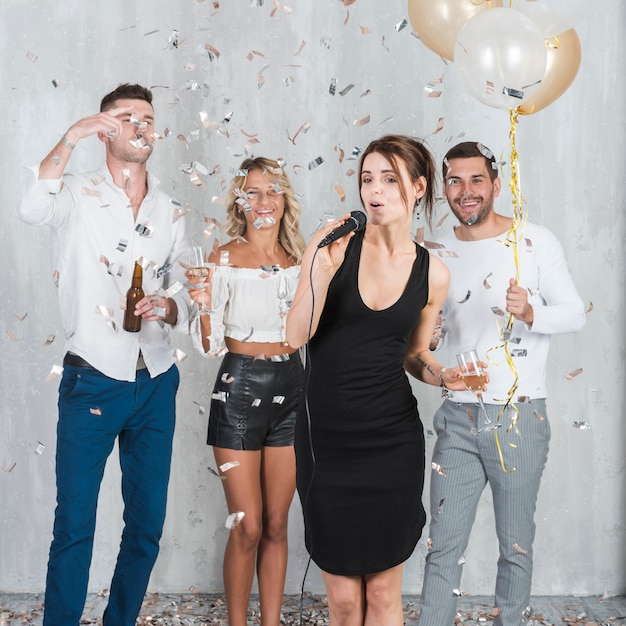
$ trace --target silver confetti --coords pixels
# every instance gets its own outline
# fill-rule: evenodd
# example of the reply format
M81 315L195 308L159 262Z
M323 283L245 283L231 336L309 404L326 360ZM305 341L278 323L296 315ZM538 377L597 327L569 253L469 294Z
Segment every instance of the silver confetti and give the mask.
M446 477L447 475L444 469L438 464L434 462L432 462L432 470L436 472L443 477Z
M487 159L491 160L494 156L491 150L477 141L476 146L480 153Z
M171 263L167 263L162 266L156 270L156 278L160 278L168 273L170 273L172 269L172 265Z
M131 114L130 119L129 118L130 123L136 126L138 131L144 131L146 130L148 125L146 121L141 121L133 114Z
M395 26L395 30L398 32L399 32L405 28L408 24L408 20L405 18Z
M351 90L354 88L354 84L350 84L347 86L339 92L341 96L345 96Z
M240 511L229 515L226 520L225 525L226 529L233 529L237 527L245 515L245 513Z
M152 227L146 222L142 223L138 223L135 227L135 231L142 237L148 238L152 236Z
M236 460L235 461L227 462L219 466L220 471L222 472L226 472L231 469L240 465L240 461Z
M320 156L315 159L310 162L309 161L308 168L310 170L312 170L320 165L324 162L324 159Z
M46 378L46 382L51 382L55 380L60 377L63 371L63 370L62 366L58 365L53 365L50 372Z
M518 99L522 100L524 97L524 93L523 91L508 87L503 87L502 94L505 95Z
M179 44L179 32L177 29L173 29L171 33L169 38L167 47L171 49L177 49Z

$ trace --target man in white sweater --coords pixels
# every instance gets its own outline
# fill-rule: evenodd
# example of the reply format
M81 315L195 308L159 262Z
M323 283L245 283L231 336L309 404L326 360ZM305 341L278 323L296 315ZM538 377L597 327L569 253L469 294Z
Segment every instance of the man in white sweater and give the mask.
M441 379L445 400L433 418L437 439L433 454L430 501L430 536L421 601L419 626L453 626L462 571L463 558L481 495L488 481L493 494L496 529L500 549L495 594L494 626L520 626L528 612L532 573L532 547L535 531L534 515L540 482L548 453L550 429L546 408L546 366L551 334L579 331L585 323L584 308L568 270L560 243L547 228L529 223L513 226L513 219L494 212L494 203L501 186L496 162L490 150L476 142L464 142L450 149L443 162L444 194L460 225L438 241L437 253L450 269L451 281L443 312L446 342L451 356L476 348L480 359L489 364L489 383L483 395L487 413L496 428L489 428L472 391L448 393ZM516 281L515 255L519 260L519 277ZM517 252L509 242L516 237ZM512 315L512 327L506 324Z

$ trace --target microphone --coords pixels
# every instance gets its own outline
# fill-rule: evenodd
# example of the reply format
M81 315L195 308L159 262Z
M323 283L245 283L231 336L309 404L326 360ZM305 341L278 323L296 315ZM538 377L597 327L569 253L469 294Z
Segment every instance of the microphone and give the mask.
M318 249L327 246L340 238L353 231L361 231L365 227L367 220L366 214L361 211L352 211L349 218L340 226L331 232L325 237L320 242L317 246Z

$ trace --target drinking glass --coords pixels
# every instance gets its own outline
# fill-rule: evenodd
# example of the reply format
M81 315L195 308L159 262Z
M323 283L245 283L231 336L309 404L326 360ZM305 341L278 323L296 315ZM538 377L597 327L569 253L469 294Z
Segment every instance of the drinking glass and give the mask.
M188 265L194 279L201 279L203 283L209 278L210 268L205 258L205 254L203 246L191 246L188 251ZM201 306L199 310L199 315L208 315L210 311L206 305L203 292ZM195 282L191 287L195 288L199 288L200 284Z
M492 422L487 413L482 396L482 390L486 382L487 373L480 364L476 349L457 354L457 359L461 372L462 379L467 389L473 392L477 399L483 412L484 420L483 427L476 430L476 432L489 431L498 428L501 424Z

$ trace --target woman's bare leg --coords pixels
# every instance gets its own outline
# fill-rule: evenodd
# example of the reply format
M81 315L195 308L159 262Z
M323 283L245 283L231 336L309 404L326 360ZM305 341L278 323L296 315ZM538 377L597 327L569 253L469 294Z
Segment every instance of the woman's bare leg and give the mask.
M255 570L256 555L262 532L262 502L260 477L261 459L261 451L243 451L214 447L214 454L218 467L229 462L236 461L240 464L223 473L225 477L222 481L227 503L229 514L240 512L245 514L240 523L231 530L224 554L223 577L230 626L246 626L249 598Z
M295 455L293 446L267 447L262 449L261 472L261 486L263 501L263 521L262 534L258 549L257 564L257 574L260 598L262 626L279 626L283 597L288 555L288 514L295 491Z
M364 576L365 582L366 605L364 626L402 626L404 622L402 599L402 576L403 564L394 567L384 571Z
M363 626L365 615L365 595L364 580L362 576L343 576L331 574L322 571L328 599L329 615L329 626Z

